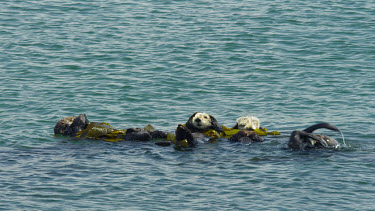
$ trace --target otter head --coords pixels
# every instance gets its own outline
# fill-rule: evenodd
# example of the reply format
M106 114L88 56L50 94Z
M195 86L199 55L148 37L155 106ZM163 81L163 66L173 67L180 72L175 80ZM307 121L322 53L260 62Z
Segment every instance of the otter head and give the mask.
M248 130L259 129L260 127L260 121L257 117L251 116L247 116L245 117L241 117L236 120L236 126L235 124L234 129L244 130Z
M62 119L57 122L54 128L54 131L55 135L60 134L58 135L73 136L71 137L76 136L76 133L86 128L89 123L89 120L88 120L86 115L85 114L81 114L78 116L73 116L67 117Z
M222 128L214 117L206 113L195 112L191 117L190 117L186 123L186 127L192 132L204 132L211 129L215 130L219 132L222 132L223 130Z
M208 114L204 113L194 113L196 114L192 116L191 121L192 125L196 128L204 130L208 129L208 128L212 125L210 116Z

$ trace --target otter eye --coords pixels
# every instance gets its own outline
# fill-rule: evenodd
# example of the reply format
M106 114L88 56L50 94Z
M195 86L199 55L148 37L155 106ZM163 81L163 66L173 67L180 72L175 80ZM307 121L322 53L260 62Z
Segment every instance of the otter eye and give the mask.
M206 116L203 117L206 119L208 119L208 117Z

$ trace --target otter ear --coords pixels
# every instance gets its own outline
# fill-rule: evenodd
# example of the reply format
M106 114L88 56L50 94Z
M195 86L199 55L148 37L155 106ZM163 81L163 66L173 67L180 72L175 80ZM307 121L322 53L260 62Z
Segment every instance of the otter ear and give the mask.
M220 133L223 132L223 128L222 127L218 122L213 116L209 115L210 117L212 126L211 129L213 129L218 132Z
M193 117L199 112L195 112L193 115L192 114L186 123L185 122L185 127L191 130L195 127L192 125L192 121Z
M190 116L188 121L189 121L199 112L196 112Z

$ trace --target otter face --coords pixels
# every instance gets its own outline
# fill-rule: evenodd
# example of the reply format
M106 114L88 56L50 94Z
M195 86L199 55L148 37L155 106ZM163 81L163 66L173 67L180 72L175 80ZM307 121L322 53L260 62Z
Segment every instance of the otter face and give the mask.
M192 124L195 128L202 129L202 130L210 128L212 125L211 118L208 114L204 113L197 113L192 117L191 122Z
M201 133L209 130L212 129L220 133L221 132L223 132L223 128L222 127L214 117L206 113L202 113L196 112L190 117L186 123L186 128L188 128L192 133L199 132Z
M236 120L236 124L237 124L239 130L246 130L259 129L260 127L260 122L258 118L256 117L251 116L247 116L245 117L241 117Z

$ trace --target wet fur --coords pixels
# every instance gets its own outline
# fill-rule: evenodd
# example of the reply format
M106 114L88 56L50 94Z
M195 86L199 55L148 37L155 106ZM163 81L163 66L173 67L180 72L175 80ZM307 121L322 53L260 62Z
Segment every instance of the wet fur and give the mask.
M240 131L229 138L228 140L232 142L240 142L244 143L257 142L261 142L264 140L253 131L245 130L240 130Z
M78 116L73 116L67 117L62 119L57 122L54 128L54 131L55 135L61 135L74 137L77 133L78 132L86 128L89 123L89 120L88 120L86 115L85 114L81 114Z
M191 132L188 128L180 124L179 124L177 128L176 129L175 133L176 137L176 143L178 144L182 141L186 139L189 147L194 147L196 145L196 141Z
M318 129L327 129L339 132L341 131L335 126L331 124L327 123L321 123L319 124L313 125L301 131L297 130L293 131L290 137L288 144L289 147L293 149L297 149L302 150L300 149L322 148L334 148L338 146L339 144L335 139L325 135L319 134L313 134L314 131Z
M239 117L236 121L236 123L233 129L246 130L261 129L260 125L260 121L257 117L251 116L246 116L244 117Z

